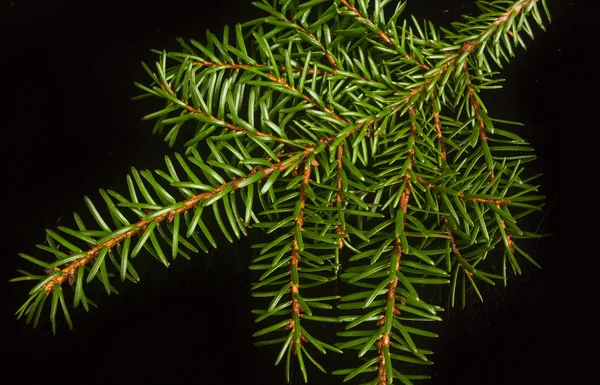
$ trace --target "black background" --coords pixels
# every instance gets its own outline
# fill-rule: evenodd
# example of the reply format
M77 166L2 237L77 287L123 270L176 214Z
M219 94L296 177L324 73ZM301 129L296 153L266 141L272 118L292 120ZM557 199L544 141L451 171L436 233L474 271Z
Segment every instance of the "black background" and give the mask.
M43 242L44 228L72 224L72 211L84 212L83 194L98 202L98 187L125 191L124 177L132 165L140 169L163 167L163 156L173 151L151 134L152 123L139 120L158 106L150 101L130 101L138 92L132 82L149 82L139 62L153 63L156 57L149 49L178 49L175 37L203 39L205 28L218 33L224 23L244 22L263 14L246 1L185 1L71 2L48 0L0 1L1 172L2 282L6 283L24 264L17 252L35 253L34 244ZM491 116L523 122L526 126L518 131L535 146L539 159L533 167L544 174L540 181L547 200L547 212L531 230L555 234L536 243L531 251L543 266L543 271L527 266L523 276L511 280L508 289L496 288L483 305L474 302L464 311L452 310L437 327L441 336L433 343L435 353L431 384L600 384L600 372L594 359L599 341L593 313L596 306L597 225L599 213L595 183L598 178L597 53L592 2L547 0L554 18L546 33L536 29L536 39L504 69L505 89L485 95ZM176 260L168 270L157 263L141 264L142 282L119 286L120 296L94 295L101 308L74 315L75 331L60 323L55 337L46 321L34 331L13 317L16 310L26 298L28 285L7 283L1 305L3 324L0 351L3 356L0 383L130 384L284 384L283 367L272 367L275 351L265 352L252 346L253 318L249 285L252 277L242 270L252 256L250 239L189 261ZM411 0L405 13L446 24L464 13L477 12L472 1ZM311 384L333 384L339 381L310 370Z

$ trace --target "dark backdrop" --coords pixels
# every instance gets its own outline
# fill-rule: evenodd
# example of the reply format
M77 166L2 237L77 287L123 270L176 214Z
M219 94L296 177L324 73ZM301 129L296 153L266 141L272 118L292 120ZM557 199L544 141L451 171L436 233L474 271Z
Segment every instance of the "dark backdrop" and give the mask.
M139 62L153 63L156 57L149 49L177 49L176 37L203 39L206 27L218 33L224 23L234 24L262 15L246 1L173 1L71 2L52 0L0 0L1 168L2 283L6 283L24 263L17 252L35 253L34 244L43 242L44 228L72 224L72 211L84 212L83 195L99 201L98 187L125 190L124 176L132 165L140 169L162 167L164 153L172 153L165 143L150 134L152 124L139 119L157 107L150 101L130 101L138 92L132 82L149 82ZM498 287L482 305L475 301L464 311L452 310L437 327L441 335L433 344L436 351L430 384L599 384L600 376L594 357L599 341L593 318L596 302L597 231L599 215L596 184L598 165L597 50L592 2L547 0L554 18L547 32L536 31L536 39L504 69L505 89L487 95L492 116L526 123L520 133L531 141L540 158L533 167L544 173L540 181L547 200L546 214L532 227L555 236L537 242L531 251L543 266L543 271L527 266L523 276L511 280L508 290ZM252 254L248 240L187 261L178 259L167 271L159 263L137 264L143 279L138 285L120 285L121 295L94 296L101 308L74 315L75 331L60 323L55 337L46 321L34 331L14 319L14 312L26 297L26 285L10 284L1 293L7 297L1 302L2 327L0 383L97 384L283 384L283 366L272 367L275 352L258 350L252 346L253 318L249 287L252 277L244 271ZM406 11L442 24L475 10L474 1L411 0ZM339 383L310 369L312 384Z

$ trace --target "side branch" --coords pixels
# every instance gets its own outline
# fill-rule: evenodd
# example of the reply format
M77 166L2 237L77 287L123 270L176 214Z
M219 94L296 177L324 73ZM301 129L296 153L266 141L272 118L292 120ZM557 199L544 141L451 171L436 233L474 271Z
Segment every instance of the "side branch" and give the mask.
M448 71L456 69L457 75L460 71L468 69L467 62L470 56L477 53L479 49L483 49L492 35L497 32L506 22L516 18L518 14L533 3L537 3L540 0L525 0L507 11L489 23L488 27L483 29L480 33L469 40L461 43L460 48L440 52L444 58L440 59L439 63L427 72L424 76L425 78L419 86L412 89L409 95L405 96L405 103L409 105L415 102L424 91L431 92L436 83L442 81L441 87L445 86L448 76L445 75ZM347 0L341 0L342 3L347 3Z
M300 302L302 301L299 292L300 285L299 280L299 269L300 251L299 238L303 229L304 210L306 203L306 186L310 184L310 179L312 163L306 162L304 167L303 178L301 182L299 195L300 209L296 220L290 260L290 270L292 313L292 317L285 329L291 329L294 334L291 343L297 350L302 342L307 342L300 331L300 319L304 310Z
M299 30L297 31L301 33L307 38L313 42L320 47L323 54L331 65L334 70L338 70L339 67L331 54L325 47L318 38L301 25L292 20L287 19L286 17L280 14L270 14L274 17L280 20L285 23L295 26L293 28Z
M392 326L392 317L401 313L395 306L396 300L396 291L399 279L397 272L400 270L403 250L401 244L400 236L396 236L394 242L393 251L396 256L395 261L395 265L390 267L389 275L393 277L387 289L386 312L384 316L378 321L378 325L384 325L384 331L381 335L376 344L379 356L378 379L377 385L386 385L390 384L392 380L388 374L388 368L391 368L391 362L386 362L386 358L391 359L389 351ZM404 232L406 220L412 189L409 170L412 170L414 158L414 151L412 150L407 156L409 164L406 172L403 178L406 185L400 197L400 209L403 214L402 222L400 231ZM416 136L416 124L411 120L411 136ZM413 105L409 109L409 113L413 118L417 115Z
M483 198L470 196L465 194L461 192L452 192L452 194L463 200L479 203L491 203L498 206L504 204L512 202L510 199L503 199ZM443 191L449 194L449 189L443 186L439 186L432 183L419 176L418 175L417 181L422 185L431 189L434 189L438 191Z
M317 101L307 95L289 84L283 76L279 78L270 72L265 72L265 73L271 81L280 85L287 90L287 91L300 97L317 109L329 115L336 120L346 125L352 124L338 115L333 111L326 107L321 107ZM243 64L221 63L210 63L206 62L202 65L213 67L224 67L238 70L242 69L243 70L251 68L254 69L258 66ZM228 123L227 122L227 127L233 131L241 131L248 132L248 130L238 126ZM204 113L197 109L193 109L188 104L188 111L198 113ZM268 134L260 133L254 134L262 137L269 136ZM211 116L208 118L224 123L220 120ZM275 141L279 138L273 137ZM264 67L269 67L265 65Z
M340 2L343 6L354 14L357 19L361 21L367 25L369 29L376 33L381 40L387 45L391 48L397 51L403 58L414 61L417 66L425 70L430 70L430 67L427 65L418 61L415 57L412 57L405 52L402 52L392 41L390 36L386 32L381 29L367 17L360 12L357 8L352 5L346 0L340 0Z
M212 191L196 195L184 201L182 205L174 201L173 209L169 210L158 216L148 219L144 219L136 223L133 229L115 236L97 245L85 253L85 256L69 263L64 268L60 269L61 273L46 283L40 290L44 290L48 296L54 289L56 285L61 285L65 280L75 276L77 269L81 266L85 266L95 261L100 253L105 247L109 250L118 245L127 238L130 238L139 233L144 231L151 222L155 222L160 223L166 221L171 222L176 215L186 212L194 208L203 200L207 200L218 195L227 188L233 184L231 191L236 190L241 183L254 176L259 173L263 173L262 179L267 177L276 170L282 172L291 167L295 162L280 162L268 167L260 168L256 168L245 177L235 179L219 186ZM312 149L304 151L305 158L310 153L312 153Z
M401 246L400 238L396 237L394 241L393 251L396 255L395 262L395 266L391 266L389 274L394 276L388 287L386 305L386 314L378 322L378 326L384 325L384 331L376 343L379 358L378 373L378 380L377 385L388 385L390 382L388 376L387 368L389 363L386 362L386 356L390 357L389 353L392 324L392 317L401 313L395 306L396 300L396 291L399 279L397 272L401 267L401 260L403 250ZM402 194L400 201L401 206L400 209L406 215L411 192L410 179L407 179L407 185ZM404 219L401 231L404 231L405 225Z
M220 62L218 63L206 61L193 61L192 64L199 67L224 68L235 70L246 69L257 69L269 67L271 66L268 64L264 64L260 63L254 64L240 63ZM300 73L304 71L304 67L299 67L297 68L291 68L292 72L296 73ZM313 74L315 71L311 66L306 69L308 74ZM322 75L326 72L320 69L316 69L317 75ZM286 67L281 65L280 70L285 71Z

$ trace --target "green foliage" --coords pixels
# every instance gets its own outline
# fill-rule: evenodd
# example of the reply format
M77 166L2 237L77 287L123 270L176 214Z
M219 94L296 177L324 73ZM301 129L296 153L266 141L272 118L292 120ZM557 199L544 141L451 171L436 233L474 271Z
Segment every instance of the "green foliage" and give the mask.
M165 107L143 118L156 121L153 132L163 135L170 147L181 142L184 153L165 158L165 168L154 172L131 169L126 194L100 189L104 214L86 197L93 221L85 223L74 213L76 227L47 230L47 245L36 245L48 258L21 257L44 269L46 274L24 272L12 281L34 281L29 297L16 314L37 325L44 308L49 309L54 331L60 313L70 327L69 306L96 306L83 288L98 279L108 294L115 293L114 278L138 282L137 256L150 255L168 267L170 258L185 257L218 246L206 223L214 220L229 243L246 235L250 228L263 230L268 241L253 246L259 250L250 267L262 274L252 288L253 296L264 299L264 307L255 311L257 345L277 345L275 364L285 361L288 380L293 359L307 381L309 363L324 371L316 354L351 352L359 357L354 367L334 371L347 381L359 376L374 385L411 382L426 377L410 374L408 364L431 364L430 351L419 347L421 338L437 337L427 329L427 322L439 320L442 308L421 298L427 287L448 287L450 305L465 304L468 289L481 298L480 285L506 281L508 273L519 274L522 257L538 266L520 245L521 240L538 236L519 227L522 218L541 208L543 197L536 195L535 176L528 176L523 166L535 159L527 142L509 130L515 123L493 118L482 100L482 90L500 88L497 71L533 33L532 21L543 29L542 12L549 16L544 0L480 1L481 14L452 24L452 31L411 17L401 20L406 2L353 0L265 1L254 4L265 11L265 17L225 29L219 37L208 31L204 42L180 40L181 52L161 52L154 69L143 64L151 80L138 98L156 97L164 100ZM323 341L312 333L325 321L340 325L339 339ZM351 295L335 296L330 282L339 278L354 288Z

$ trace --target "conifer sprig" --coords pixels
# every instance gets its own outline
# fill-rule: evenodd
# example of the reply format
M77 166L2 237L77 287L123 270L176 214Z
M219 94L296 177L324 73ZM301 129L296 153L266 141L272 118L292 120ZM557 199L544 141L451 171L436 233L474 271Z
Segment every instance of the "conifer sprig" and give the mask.
M90 222L74 213L75 227L47 231L46 244L36 246L50 258L23 257L45 273L26 272L12 281L35 281L17 316L36 325L46 307L55 332L59 312L72 328L69 307L96 305L85 292L94 292L91 283L97 280L108 294L115 293L113 275L136 283L140 278L133 264L137 255L151 255L168 267L168 255L186 257L219 245L212 233L217 229L232 243L253 228L264 231L264 242L252 246L259 250L249 269L261 272L251 290L262 306L255 309L257 346L279 345L275 363L286 362L287 380L296 366L308 382L308 362L325 372L314 353L358 351L359 361L352 367L332 371L348 380L359 379L373 385L408 384L428 376L410 372L414 364L431 364L431 352L422 347L421 339L437 336L426 328L427 322L441 319L442 307L422 300L427 287L448 288L448 305L465 304L469 291L483 300L480 284L507 283L509 270L520 275L521 256L537 266L535 259L526 253L522 240L539 236L521 228L521 220L543 206L525 166L536 158L527 142L508 128L516 123L495 118L483 102L484 90L501 87L497 72L533 34L532 21L544 30L542 11L551 20L544 0L478 1L481 14L455 23L448 29L411 17L401 20L408 2L385 0L263 0L254 4L266 12L264 17L230 28L226 25L219 37L208 30L203 42L179 39L180 52L155 51L160 57L153 70L144 63L150 84L135 83L144 93L137 98L158 97L165 106L142 119L157 120L153 130L172 146L181 143L185 154L165 158L165 169L153 172L133 170L127 177L127 194L99 190L105 207L99 208L86 196ZM331 341L318 335L321 323L333 323L343 327ZM331 282L340 278L354 290L341 296L333 290Z

